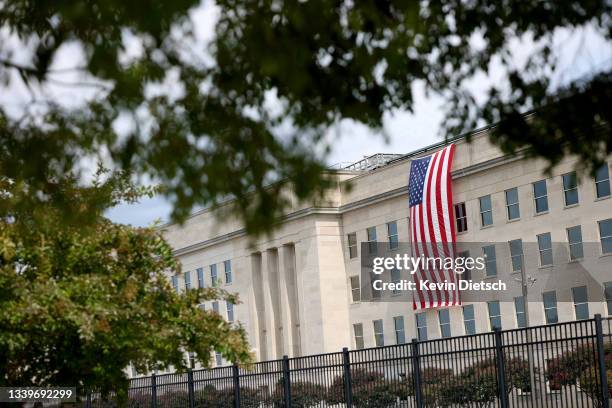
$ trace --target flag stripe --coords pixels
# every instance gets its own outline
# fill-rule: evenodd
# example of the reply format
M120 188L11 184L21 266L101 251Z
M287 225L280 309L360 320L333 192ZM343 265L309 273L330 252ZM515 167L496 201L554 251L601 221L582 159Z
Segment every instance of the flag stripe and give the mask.
M452 144L428 157L413 160L411 164L409 187L410 217L411 223L410 232L414 256L437 259L455 256L455 229L453 212L451 169L455 146ZM413 276L417 287L415 293L413 304L413 309L421 309L461 305L460 296L454 271L442 267L433 269L421 268L416 271ZM455 283L454 289L436 287L432 290L420 290L419 281L428 280L432 283Z

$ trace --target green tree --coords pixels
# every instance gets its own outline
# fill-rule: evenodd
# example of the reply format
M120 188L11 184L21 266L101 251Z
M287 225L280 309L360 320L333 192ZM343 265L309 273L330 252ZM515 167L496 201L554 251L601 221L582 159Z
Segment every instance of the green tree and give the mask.
M126 174L111 174L101 171L91 187L77 187L75 178L64 178L61 197L71 197L64 205L70 209L71 219L64 217L53 201L30 208L15 207L9 211L9 202L29 193L26 186L4 179L0 185L2 209L0 216L0 352L0 386L54 385L77 386L81 392L87 387L106 392L113 390L124 400L128 383L126 369L130 364L142 373L171 365L181 371L187 368L186 350L192 352L202 364L209 365L213 349L220 352L230 361L250 361L250 353L243 328L227 322L217 313L201 310L198 306L203 300L222 299L237 302L235 297L217 288L194 289L180 295L169 285L167 274L180 274L180 266L173 258L171 249L155 228L136 228L111 223L100 215L106 208L122 200L134 200L148 191L133 187Z
M174 219L182 220L195 205L213 205L229 195L236 198L233 205L250 233L269 229L290 200L316 198L324 187L321 158L313 148L330 124L348 118L379 130L384 113L397 109L413 110L413 83L424 83L426 91L442 97L448 110L443 132L450 137L474 128L479 121L501 122L490 137L509 154L521 150L528 155L546 158L552 166L569 153L577 154L588 168L595 169L611 151L611 100L610 71L556 88L550 79L558 64L552 36L560 30L577 32L589 26L609 43L611 32L611 3L604 0L572 1L371 1L216 1L219 15L214 38L208 45L200 41L190 13L200 2L193 0L142 2L111 0L86 2L17 0L0 2L0 20L6 29L0 32L0 76L4 81L3 92L25 87L33 94L26 113L15 118L4 106L0 111L0 173L30 186L31 193L49 194L47 181L78 169L81 158L106 152L113 164L163 183L165 195L174 203ZM508 73L489 87L483 100L478 102L468 83L488 74L498 62ZM513 66L510 48L513 39L531 37L535 45L524 66ZM46 91L51 85L67 93L87 89L87 102L65 106ZM57 66L57 56L70 45L82 49L82 64L71 68ZM170 92L160 84L172 77ZM295 198L285 195L285 185L295 192ZM522 114L533 109L539 114L526 117ZM121 130L117 123L130 123Z

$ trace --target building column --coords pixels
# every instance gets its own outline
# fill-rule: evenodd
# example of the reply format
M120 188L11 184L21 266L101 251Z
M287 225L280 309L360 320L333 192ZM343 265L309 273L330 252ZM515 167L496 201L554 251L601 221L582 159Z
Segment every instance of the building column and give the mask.
M296 273L296 265L295 248L294 244L288 244L282 246L279 250L279 287L280 285L279 302L282 319L283 336L282 337L285 354L295 357L300 355L298 295Z

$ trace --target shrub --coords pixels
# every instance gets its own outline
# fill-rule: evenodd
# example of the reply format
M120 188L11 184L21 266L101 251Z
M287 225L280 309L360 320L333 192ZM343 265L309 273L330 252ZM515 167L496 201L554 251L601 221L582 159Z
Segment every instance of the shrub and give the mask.
M292 381L291 384L291 406L298 408L307 408L319 405L321 401L325 399L326 395L326 387L310 382ZM284 387L281 379L277 385L273 397L273 406L276 408L282 408L286 407L285 402Z
M596 363L596 356L594 348L588 344L584 346L580 346L573 350L564 353L554 358L547 361L547 368L545 376L552 390L560 390L562 386L572 385L576 385L579 376L590 367L594 367Z
M581 390L589 396L593 403L594 407L603 407L603 403L599 376L600 374L598 369L594 367L590 367L581 374L578 379ZM606 370L608 390L607 391L608 398L612 398L612 363Z
M364 407L371 408L379 407L384 408L394 404L397 399L396 395L392 392L391 382L385 379L384 375L379 372L362 369L353 369L351 372L351 381L353 405L360 408ZM344 375L336 377L333 381L327 392L327 396L326 400L328 404L337 404L345 402L344 389Z

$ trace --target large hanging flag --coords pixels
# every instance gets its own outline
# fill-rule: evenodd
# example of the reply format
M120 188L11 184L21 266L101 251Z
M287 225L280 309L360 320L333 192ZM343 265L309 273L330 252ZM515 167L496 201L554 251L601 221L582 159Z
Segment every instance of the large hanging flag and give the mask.
M455 146L451 144L430 156L413 160L411 164L409 184L410 234L412 245L413 257L434 260L426 263L432 267L420 267L413 275L416 288L413 299L413 309L421 309L461 305L459 292L458 281L452 268L439 267L440 263L435 260L454 259L455 226L452 214L453 209L451 169Z

